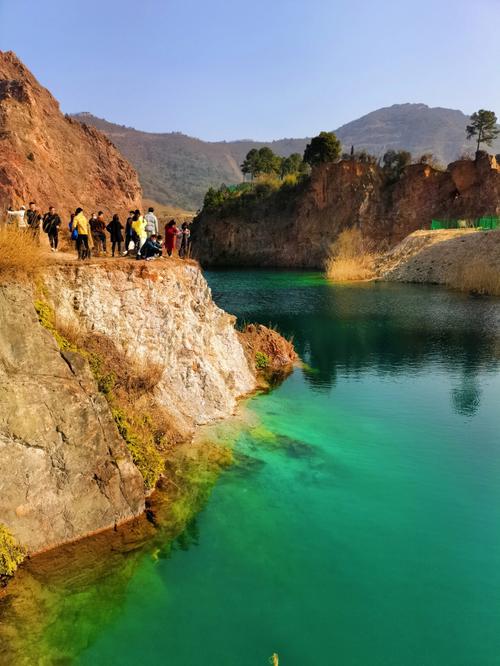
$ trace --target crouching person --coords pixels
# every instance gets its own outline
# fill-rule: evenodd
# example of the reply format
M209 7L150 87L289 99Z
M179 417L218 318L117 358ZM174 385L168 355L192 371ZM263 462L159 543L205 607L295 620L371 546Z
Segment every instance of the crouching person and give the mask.
M151 260L162 255L162 247L161 242L158 241L158 237L154 234L146 240L141 250L141 257L147 260ZM137 258L141 258L139 255Z

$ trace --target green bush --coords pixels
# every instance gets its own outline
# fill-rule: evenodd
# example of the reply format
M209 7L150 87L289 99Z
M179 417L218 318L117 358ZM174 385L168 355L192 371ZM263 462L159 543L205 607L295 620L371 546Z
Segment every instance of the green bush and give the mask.
M263 353L265 352L257 351L255 355L255 364L257 369L259 370L263 370L269 367L270 363L270 358L267 354Z
M98 354L92 353L88 355L88 357L90 368L98 386L98 390L104 394L109 400L113 399L113 391L116 381L116 377L114 373L105 371L103 368L104 363L102 358Z
M112 407L112 414L120 434L126 443L135 464L143 476L146 489L153 489L164 471L165 463L163 458L157 449L155 445L153 437L149 431L150 427L147 422L148 417L143 417L142 424L134 424L131 417L125 413L123 409L116 407Z
M18 565L24 560L25 554L24 550L20 547L8 529L4 525L0 524L0 578L13 575L17 569Z
M79 351L76 346L59 333L56 327L55 313L51 306L46 302L41 299L34 300L34 306L38 316L39 322L42 326L52 334L59 348L63 351Z

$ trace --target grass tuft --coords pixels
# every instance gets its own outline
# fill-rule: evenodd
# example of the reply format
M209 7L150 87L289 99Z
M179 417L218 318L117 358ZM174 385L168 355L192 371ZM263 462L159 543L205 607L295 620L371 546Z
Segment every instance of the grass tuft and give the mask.
M144 478L145 488L149 490L155 487L165 468L165 462L155 444L151 421L147 415L139 416L134 415L129 408L126 412L123 408L112 406L111 411L119 432L126 443L134 462Z
M331 248L331 253L326 262L326 274L329 279L340 282L347 281L366 280L374 277L374 263L376 256L373 250L364 238L361 231L357 228L353 228L342 231Z
M23 281L34 278L39 271L43 256L43 250L34 238L29 230L19 229L13 225L4 226L0 225L0 281Z
M470 293L482 295L500 296L500 271L484 259L478 258L466 263L461 264L447 280L448 286Z
M60 332L56 326L56 319L54 310L47 302L39 298L34 301L34 306L37 313L40 324L53 335L59 347L63 351L79 351L76 345L69 340Z

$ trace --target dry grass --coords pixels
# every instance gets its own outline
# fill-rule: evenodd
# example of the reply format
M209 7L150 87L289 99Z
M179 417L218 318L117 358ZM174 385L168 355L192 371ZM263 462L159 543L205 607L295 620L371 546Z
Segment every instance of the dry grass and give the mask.
M471 293L485 295L500 296L500 272L497 267L493 266L484 259L478 258L463 264L456 269L447 281L448 285L459 290Z
M331 248L331 253L326 262L326 274L329 279L342 282L347 281L366 280L374 277L374 265L376 256L371 245L364 239L360 230L354 228L342 231Z
M113 391L121 400L125 400L131 404L136 404L139 399L146 395L151 393L160 381L165 368L159 364L151 362L139 362L129 357L125 357L118 349L112 339L104 335L97 333L90 335L84 333L78 326L61 321L57 321L56 326L59 333L76 347L81 348L102 360L104 373L113 375Z
M0 281L7 281L13 280L18 281L36 276L37 273L43 260L44 251L32 236L30 232L13 226L0 226Z

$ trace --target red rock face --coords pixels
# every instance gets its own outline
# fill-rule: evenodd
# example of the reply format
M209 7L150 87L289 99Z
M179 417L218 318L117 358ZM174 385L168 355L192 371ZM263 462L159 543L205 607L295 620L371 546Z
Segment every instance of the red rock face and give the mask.
M16 207L34 200L42 211L47 210L49 205L54 205L64 219L79 206L89 213L97 209L109 214L116 212L123 215L131 209L141 207L142 192L136 172L104 134L92 128L83 125L63 115L56 100L34 77L13 53L0 51L0 210L2 214L8 205Z
M324 165L313 170L310 182L304 190L284 196L270 197L236 213L200 213L193 226L193 253L204 265L292 267L322 269L332 244L342 230L358 226L367 238L372 239L381 249L393 246L413 231L430 228L432 219L460 219L500 214L500 171L495 158L481 153L476 161L460 161L450 164L446 171L438 171L427 165L420 164L409 166L396 183L388 183L381 169L376 165L346 161Z

